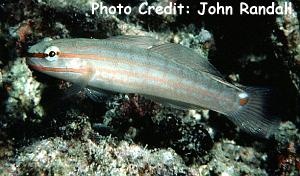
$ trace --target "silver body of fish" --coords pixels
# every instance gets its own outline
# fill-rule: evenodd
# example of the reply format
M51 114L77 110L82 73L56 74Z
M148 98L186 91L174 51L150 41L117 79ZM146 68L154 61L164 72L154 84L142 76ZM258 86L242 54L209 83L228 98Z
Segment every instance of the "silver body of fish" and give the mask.
M208 61L193 50L178 44L170 43L164 43L150 37L128 36L121 36L107 39L86 39L82 38L72 39L63 39L43 41L31 47L28 52L30 56L27 61L30 66L34 69L49 75L72 82L81 86L109 91L125 93L135 93L184 108L206 108L220 113L225 115L237 125L246 131L266 137L270 136L276 129L277 123L265 114L265 102L264 98L265 90L246 87L238 87L226 81L218 71Z

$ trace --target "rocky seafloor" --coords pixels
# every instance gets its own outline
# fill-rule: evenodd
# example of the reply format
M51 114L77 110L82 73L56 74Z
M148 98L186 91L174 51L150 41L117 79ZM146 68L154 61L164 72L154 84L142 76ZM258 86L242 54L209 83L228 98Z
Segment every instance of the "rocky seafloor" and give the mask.
M237 16L202 16L190 14L176 15L141 15L137 13L137 6L144 1L137 0L127 1L101 1L107 5L115 5L119 3L132 6L133 12L129 15L111 15L91 14L90 4L94 0L26 0L22 1L12 0L1 0L0 5L0 170L0 175L211 175L300 175L300 135L299 131L300 121L299 115L300 79L300 47L299 12L300 4L298 0L291 1L277 0L275 3L292 2L295 15ZM210 61L224 76L229 82L252 86L271 87L278 97L276 110L280 110L280 126L276 133L268 140L243 132L224 116L209 110L182 110L162 105L138 95L116 94L101 102L95 102L81 93L64 99L64 92L70 87L70 83L31 70L27 65L25 56L27 48L46 37L56 38L106 38L117 35L138 35L151 36L162 40L181 44L191 48ZM155 6L165 5L171 2L182 3L196 9L199 2L153 0L148 3ZM247 0L254 5L267 5L268 3ZM237 1L232 1L232 5L236 5Z

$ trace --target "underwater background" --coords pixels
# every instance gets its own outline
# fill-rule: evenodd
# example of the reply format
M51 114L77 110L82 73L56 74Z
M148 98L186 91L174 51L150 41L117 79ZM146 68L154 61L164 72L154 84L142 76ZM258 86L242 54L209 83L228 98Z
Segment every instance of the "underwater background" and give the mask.
M142 15L138 13L138 6L145 1L139 0L124 1L116 0L23 0L0 0L0 175L194 175L299 175L300 169L299 97L300 93L300 57L299 0L275 0L277 4L292 2L295 15L234 15L230 16L185 14L179 15ZM118 94L103 102L95 102L83 94L79 94L66 98L62 98L70 83L32 70L26 65L26 50L47 36L54 39L65 38L106 38L117 35L136 35L151 36L165 41L177 43L193 49L206 58L223 74L225 79L233 83L249 86L266 87L272 89L276 98L273 110L280 113L280 127L273 137L268 140L243 132L224 116L210 110L180 110L162 105L138 95L130 94ZM103 2L106 6L122 4L131 6L133 11L130 15L103 15L98 13L91 15L91 2ZM149 5L164 6L171 2L190 6L191 11L199 8L199 1L163 0L148 0ZM245 0L250 5L269 5L270 2ZM240 1L223 2L237 8ZM217 0L213 0L208 3L215 4Z

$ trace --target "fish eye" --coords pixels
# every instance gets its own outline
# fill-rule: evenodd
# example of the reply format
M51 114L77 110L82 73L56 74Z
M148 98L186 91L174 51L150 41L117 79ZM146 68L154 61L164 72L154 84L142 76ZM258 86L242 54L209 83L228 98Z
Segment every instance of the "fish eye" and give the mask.
M51 57L53 57L57 54L53 51L50 51L49 56Z
M59 48L55 46L51 46L47 48L44 53L48 56L44 58L47 60L50 61L56 61L58 59L58 55L60 52Z

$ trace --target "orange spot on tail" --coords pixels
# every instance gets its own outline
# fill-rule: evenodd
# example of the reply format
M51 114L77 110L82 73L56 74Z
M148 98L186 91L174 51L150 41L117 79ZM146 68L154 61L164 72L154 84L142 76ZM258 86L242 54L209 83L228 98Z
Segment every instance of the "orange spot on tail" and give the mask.
M248 98L242 98L239 100L239 104L242 106L246 105L248 102Z

